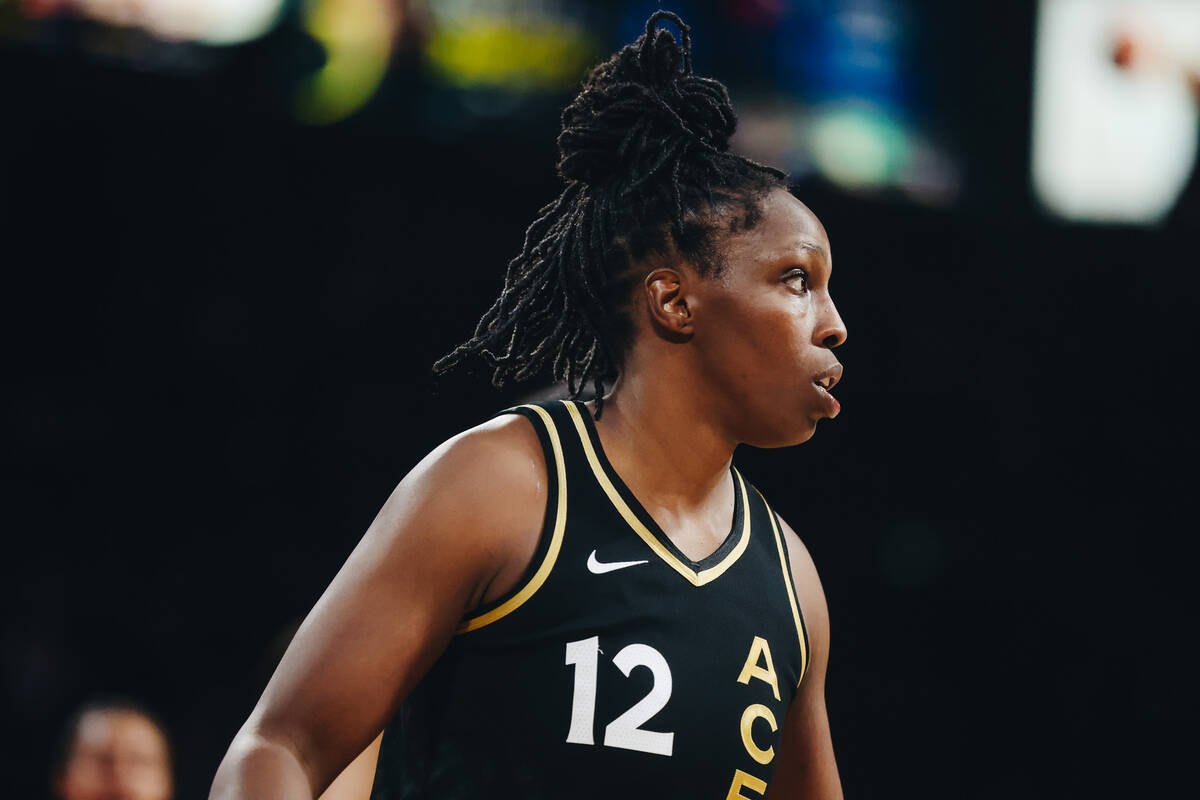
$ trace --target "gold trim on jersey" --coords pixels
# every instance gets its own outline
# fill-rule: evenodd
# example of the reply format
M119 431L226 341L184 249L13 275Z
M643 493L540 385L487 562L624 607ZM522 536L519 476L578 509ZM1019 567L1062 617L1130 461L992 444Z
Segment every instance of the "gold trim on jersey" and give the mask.
M540 566L531 578L519 591L497 607L465 621L459 627L456 633L464 633L481 628L496 621L517 609L534 595L549 577L561 548L565 527L567 507L567 482L563 452L558 432L550 415L543 409L535 405L527 404L518 407L534 410L545 424L552 447L557 477L557 497L555 522L548 550Z
M643 523L629 507L617 490L602 467L577 405L568 401L564 401L579 435L586 457L599 484L615 508L639 537L669 566L695 586L701 586L716 579L735 563L746 549L750 541L751 523L747 492L744 482L737 470L733 470L737 480L742 511L743 523L739 541L730 553L716 565L698 572L684 563L668 549Z
M776 542L786 588L800 645L801 657L800 677L796 686L801 684L808 665L808 651L804 629L792 579L790 565L782 543L781 533L776 523L775 514L761 493L758 494L766 507Z

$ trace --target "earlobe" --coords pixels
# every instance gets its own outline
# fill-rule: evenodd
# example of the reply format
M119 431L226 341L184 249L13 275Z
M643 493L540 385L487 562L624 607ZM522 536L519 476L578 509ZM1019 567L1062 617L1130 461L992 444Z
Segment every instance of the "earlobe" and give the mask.
M688 305L685 292L686 278L676 269L656 269L645 277L644 285L647 308L652 325L659 334L673 341L685 341L692 336L692 312Z

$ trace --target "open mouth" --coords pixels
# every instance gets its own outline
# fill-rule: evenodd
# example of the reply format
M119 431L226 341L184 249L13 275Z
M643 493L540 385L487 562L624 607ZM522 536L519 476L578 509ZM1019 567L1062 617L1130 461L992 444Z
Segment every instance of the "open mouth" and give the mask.
M831 418L836 416L840 411L841 406L837 399L831 394L831 389L839 382L843 369L841 365L836 363L813 378L813 383L827 406L826 413Z
M820 388L828 392L839 382L843 371L842 364L836 363L814 376L813 383Z

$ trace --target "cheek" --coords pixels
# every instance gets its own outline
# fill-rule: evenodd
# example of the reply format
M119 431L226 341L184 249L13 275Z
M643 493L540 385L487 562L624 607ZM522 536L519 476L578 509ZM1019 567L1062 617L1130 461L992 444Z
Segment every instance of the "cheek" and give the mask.
M804 302L776 303L747 310L731 328L735 333L734 337L743 350L743 358L762 367L788 371L799 365L810 345L808 303Z
M719 327L714 330L708 341L698 343L709 358L711 369L728 383L750 389L788 388L813 371L806 363L811 357L811 330L808 303L775 301L768 303L729 303L720 309Z

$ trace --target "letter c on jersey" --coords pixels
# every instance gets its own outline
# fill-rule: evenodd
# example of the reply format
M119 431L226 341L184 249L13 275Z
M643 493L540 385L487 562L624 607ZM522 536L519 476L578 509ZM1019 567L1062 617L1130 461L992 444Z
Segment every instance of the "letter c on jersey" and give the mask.
M778 730L777 722L771 710L762 704L752 704L746 708L742 715L740 727L742 740L747 753L760 764L766 765L772 761L775 753L773 745L769 745L765 750L758 747L753 738L752 726L755 719L765 719L773 732Z

